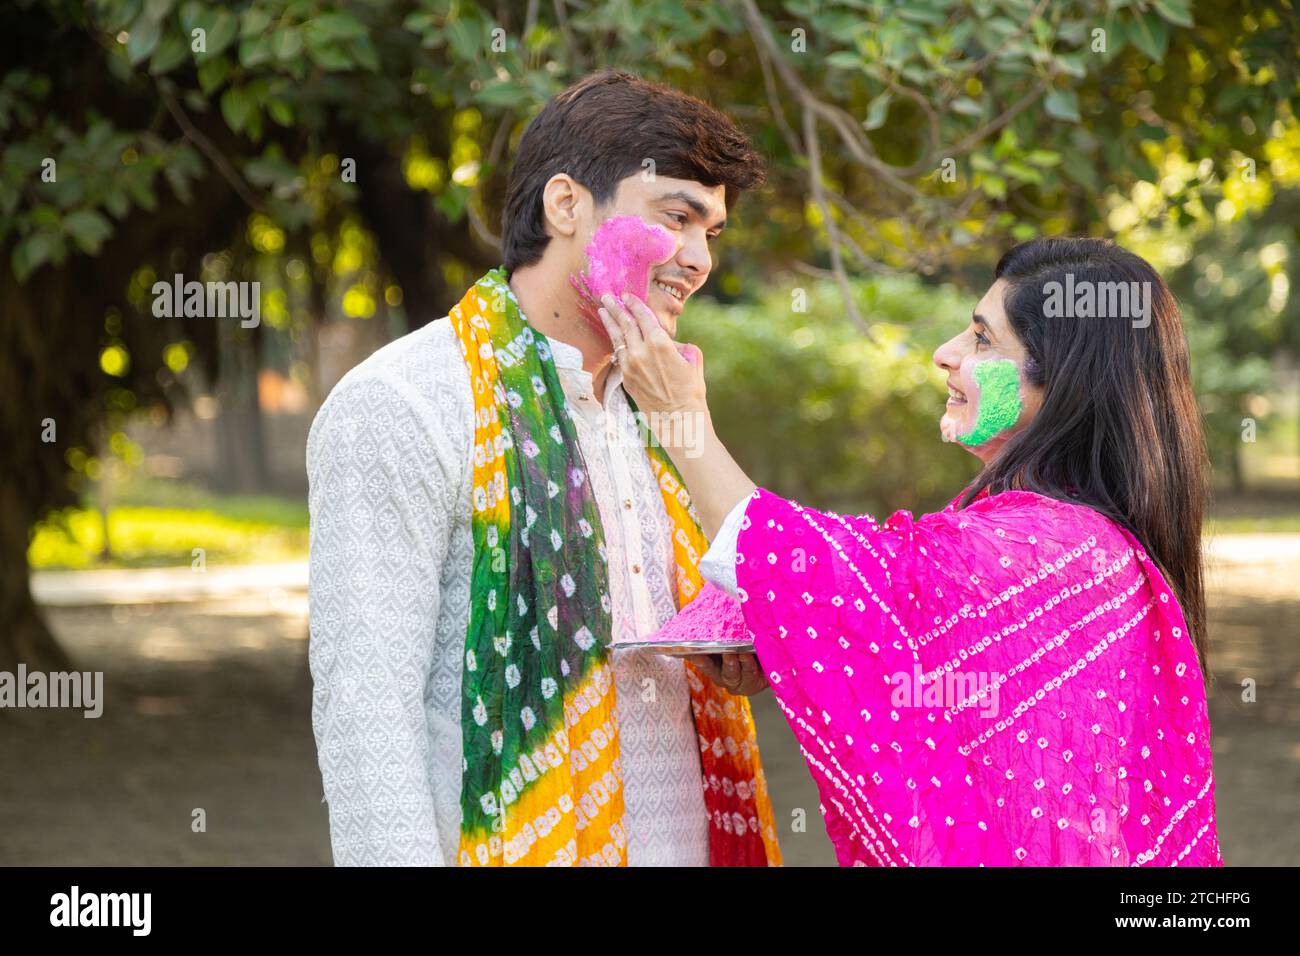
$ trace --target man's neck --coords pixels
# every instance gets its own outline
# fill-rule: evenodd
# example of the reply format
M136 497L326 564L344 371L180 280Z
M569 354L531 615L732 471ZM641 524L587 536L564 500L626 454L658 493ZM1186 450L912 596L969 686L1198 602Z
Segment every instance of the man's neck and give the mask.
M536 330L547 336L577 348L582 355L583 367L591 376L596 397L603 403L605 385L611 366L611 350L607 339L596 332L579 316L577 294L565 276L556 279L539 266L527 266L512 272L509 283L522 312Z

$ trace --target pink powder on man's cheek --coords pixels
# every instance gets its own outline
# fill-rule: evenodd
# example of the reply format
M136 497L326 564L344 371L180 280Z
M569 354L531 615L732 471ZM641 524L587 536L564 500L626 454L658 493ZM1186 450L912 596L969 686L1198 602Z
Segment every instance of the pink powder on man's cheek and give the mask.
M569 278L579 293L585 292L598 301L605 293L620 298L625 293L631 293L644 301L648 293L650 272L653 266L667 261L676 252L677 244L672 232L661 226L647 223L635 214L610 218L597 228L585 250L589 268L578 277Z

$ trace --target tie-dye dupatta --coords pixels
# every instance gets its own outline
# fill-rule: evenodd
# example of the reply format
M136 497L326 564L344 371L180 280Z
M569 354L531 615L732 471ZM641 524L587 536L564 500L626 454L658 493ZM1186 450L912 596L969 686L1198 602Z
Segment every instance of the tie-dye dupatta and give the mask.
M754 635L757 654L821 792L827 829L843 865L1220 865L1206 696L1194 646L1176 599L1151 558L1129 531L1086 507L1015 490L915 518L900 511L886 523L816 511L760 489L747 506L737 549L737 578L744 618Z
M462 689L463 766L460 865L626 865L627 851L615 692L609 647L612 629L607 560L600 518L548 343L525 322L502 269L482 277L450 314L469 371L475 408L472 507L473 558L471 615L467 632ZM693 711L700 739L712 865L761 865L780 861L747 700L723 692L688 666ZM699 590L700 578L694 567L705 547L678 477L663 454L651 448L651 457L673 525L679 600L683 606Z

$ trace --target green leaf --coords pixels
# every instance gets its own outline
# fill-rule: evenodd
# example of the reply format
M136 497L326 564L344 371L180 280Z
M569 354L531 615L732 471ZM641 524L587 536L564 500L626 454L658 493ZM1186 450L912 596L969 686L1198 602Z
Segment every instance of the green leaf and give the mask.
M153 75L161 75L168 72L189 58L189 46L179 35L169 34L161 42L155 52L150 63L149 72Z
M892 97L892 91L886 90L872 100L868 108L867 115L863 123L864 128L869 131L881 128L886 121Z
M1085 53L1076 51L1072 53L1054 54L1052 59L1062 71L1068 75L1081 79L1087 76Z
M531 92L527 85L515 80L506 80L484 87L475 97L477 102L483 105L509 108L526 104L531 100L532 96Z
M1005 166L1007 173L1018 181L1038 184L1042 184L1042 175L1036 170L1029 166L1013 160L1007 162Z
M240 35L245 38L265 35L272 22L272 16L264 10L256 7L252 7L243 11L240 17Z
M235 16L225 11L220 11L206 28L205 44L206 48L205 53L198 55L202 59L211 58L223 52L236 38L238 34L238 21Z
M156 197L148 179L143 176L132 176L125 179L124 185L139 206L148 211L155 210L157 203Z
M182 4L179 11L179 18L183 32L188 36L195 28L208 26L205 5L199 0L186 0Z
M864 57L859 53L842 50L838 50L826 57L826 64L839 69L856 70L861 70L865 63Z
M458 223L463 219L469 196L469 190L455 183L450 183L437 198L435 202L436 207L453 223Z
M36 232L15 245L11 258L11 264L16 277L21 283L42 264L56 257L62 250L62 243L56 235L46 232Z
M108 210L116 219L121 220L126 216L129 211L129 202L124 194L118 190L111 190L104 196L104 205Z
M986 175L981 178L979 185L984 193L996 199L1002 199L1006 197L1007 192L1005 180L1001 177L992 175Z
M943 24L945 19L943 15L939 12L920 5L911 6L904 4L897 7L897 15L905 20L930 26L937 26Z
M1167 23L1156 15L1150 13L1135 17L1131 27L1130 36L1136 47L1153 61L1161 61L1167 49L1169 37Z
M321 42L326 41L362 37L367 35L367 29L361 22L349 15L341 13L330 13L305 22L304 27L310 37L315 37Z
M1155 0L1154 7L1165 20L1184 27L1193 27L1194 23L1188 7L1187 0Z
M982 115L982 108L978 102L971 98L963 96L953 100L951 106L954 112L963 115L974 117L978 117Z
M29 217L32 224L36 226L56 226L59 222L59 216L58 212L54 207L47 204L41 204L34 207Z
M266 150L262 156L250 160L244 164L243 171L249 182L260 187L271 187L290 182L299 175L298 169L287 161L277 147L271 147Z
M159 40L161 31L159 22L142 14L132 23L128 33L126 48L128 59L132 66L137 65L151 55Z
M228 59L222 57L207 60L198 68L198 77L200 86L204 93L210 94L222 85L229 73L230 63Z
M265 34L252 36L246 36L241 39L239 50L239 56L240 64L245 67L250 67L271 61L272 53L269 36Z
M1048 114L1058 119L1074 122L1079 122L1081 118L1078 109L1077 93L1072 89L1052 89L1045 98L1044 106Z
M303 43L301 30L296 27L279 28L270 35L270 48L276 59L282 61L289 60L298 55L302 49Z
M288 127L292 125L294 121L293 109L282 100L274 99L267 102L266 106L268 114L274 122L283 127Z
M353 66L353 61L340 47L332 45L315 46L309 38L307 47L308 57L319 66L328 71L341 71L350 70Z
M112 35L124 29L139 15L141 7L141 0L120 0L101 11L105 17L103 24L106 31Z
M1062 156L1062 165L1064 170L1073 181L1086 187L1092 192L1097 192L1101 186L1097 171L1097 165L1094 157L1082 151L1072 149L1064 152Z
M220 101L221 111L226 122L233 132L240 132L245 128L254 105L252 96L243 88L232 87L223 94Z
M368 36L364 36L353 39L348 45L354 60L359 65L372 72L378 73L380 69L380 63L375 49Z
M452 21L446 28L448 37L452 50L459 59L469 62L474 62L482 57L484 49L481 31L476 23L470 23L465 19L461 18Z
M82 209L68 215L63 221L65 229L70 233L83 251L91 255L97 255L103 241L111 235L113 230L109 222L102 214L92 209Z

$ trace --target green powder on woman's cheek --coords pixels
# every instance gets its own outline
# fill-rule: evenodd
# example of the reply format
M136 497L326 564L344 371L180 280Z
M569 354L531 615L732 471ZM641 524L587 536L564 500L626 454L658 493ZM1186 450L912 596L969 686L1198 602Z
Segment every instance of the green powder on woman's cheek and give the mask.
M979 388L977 421L969 435L959 436L959 441L969 446L979 446L999 433L1014 426L1018 420L1021 412L1018 369L1014 361L1004 359L983 361L974 367L973 374Z

